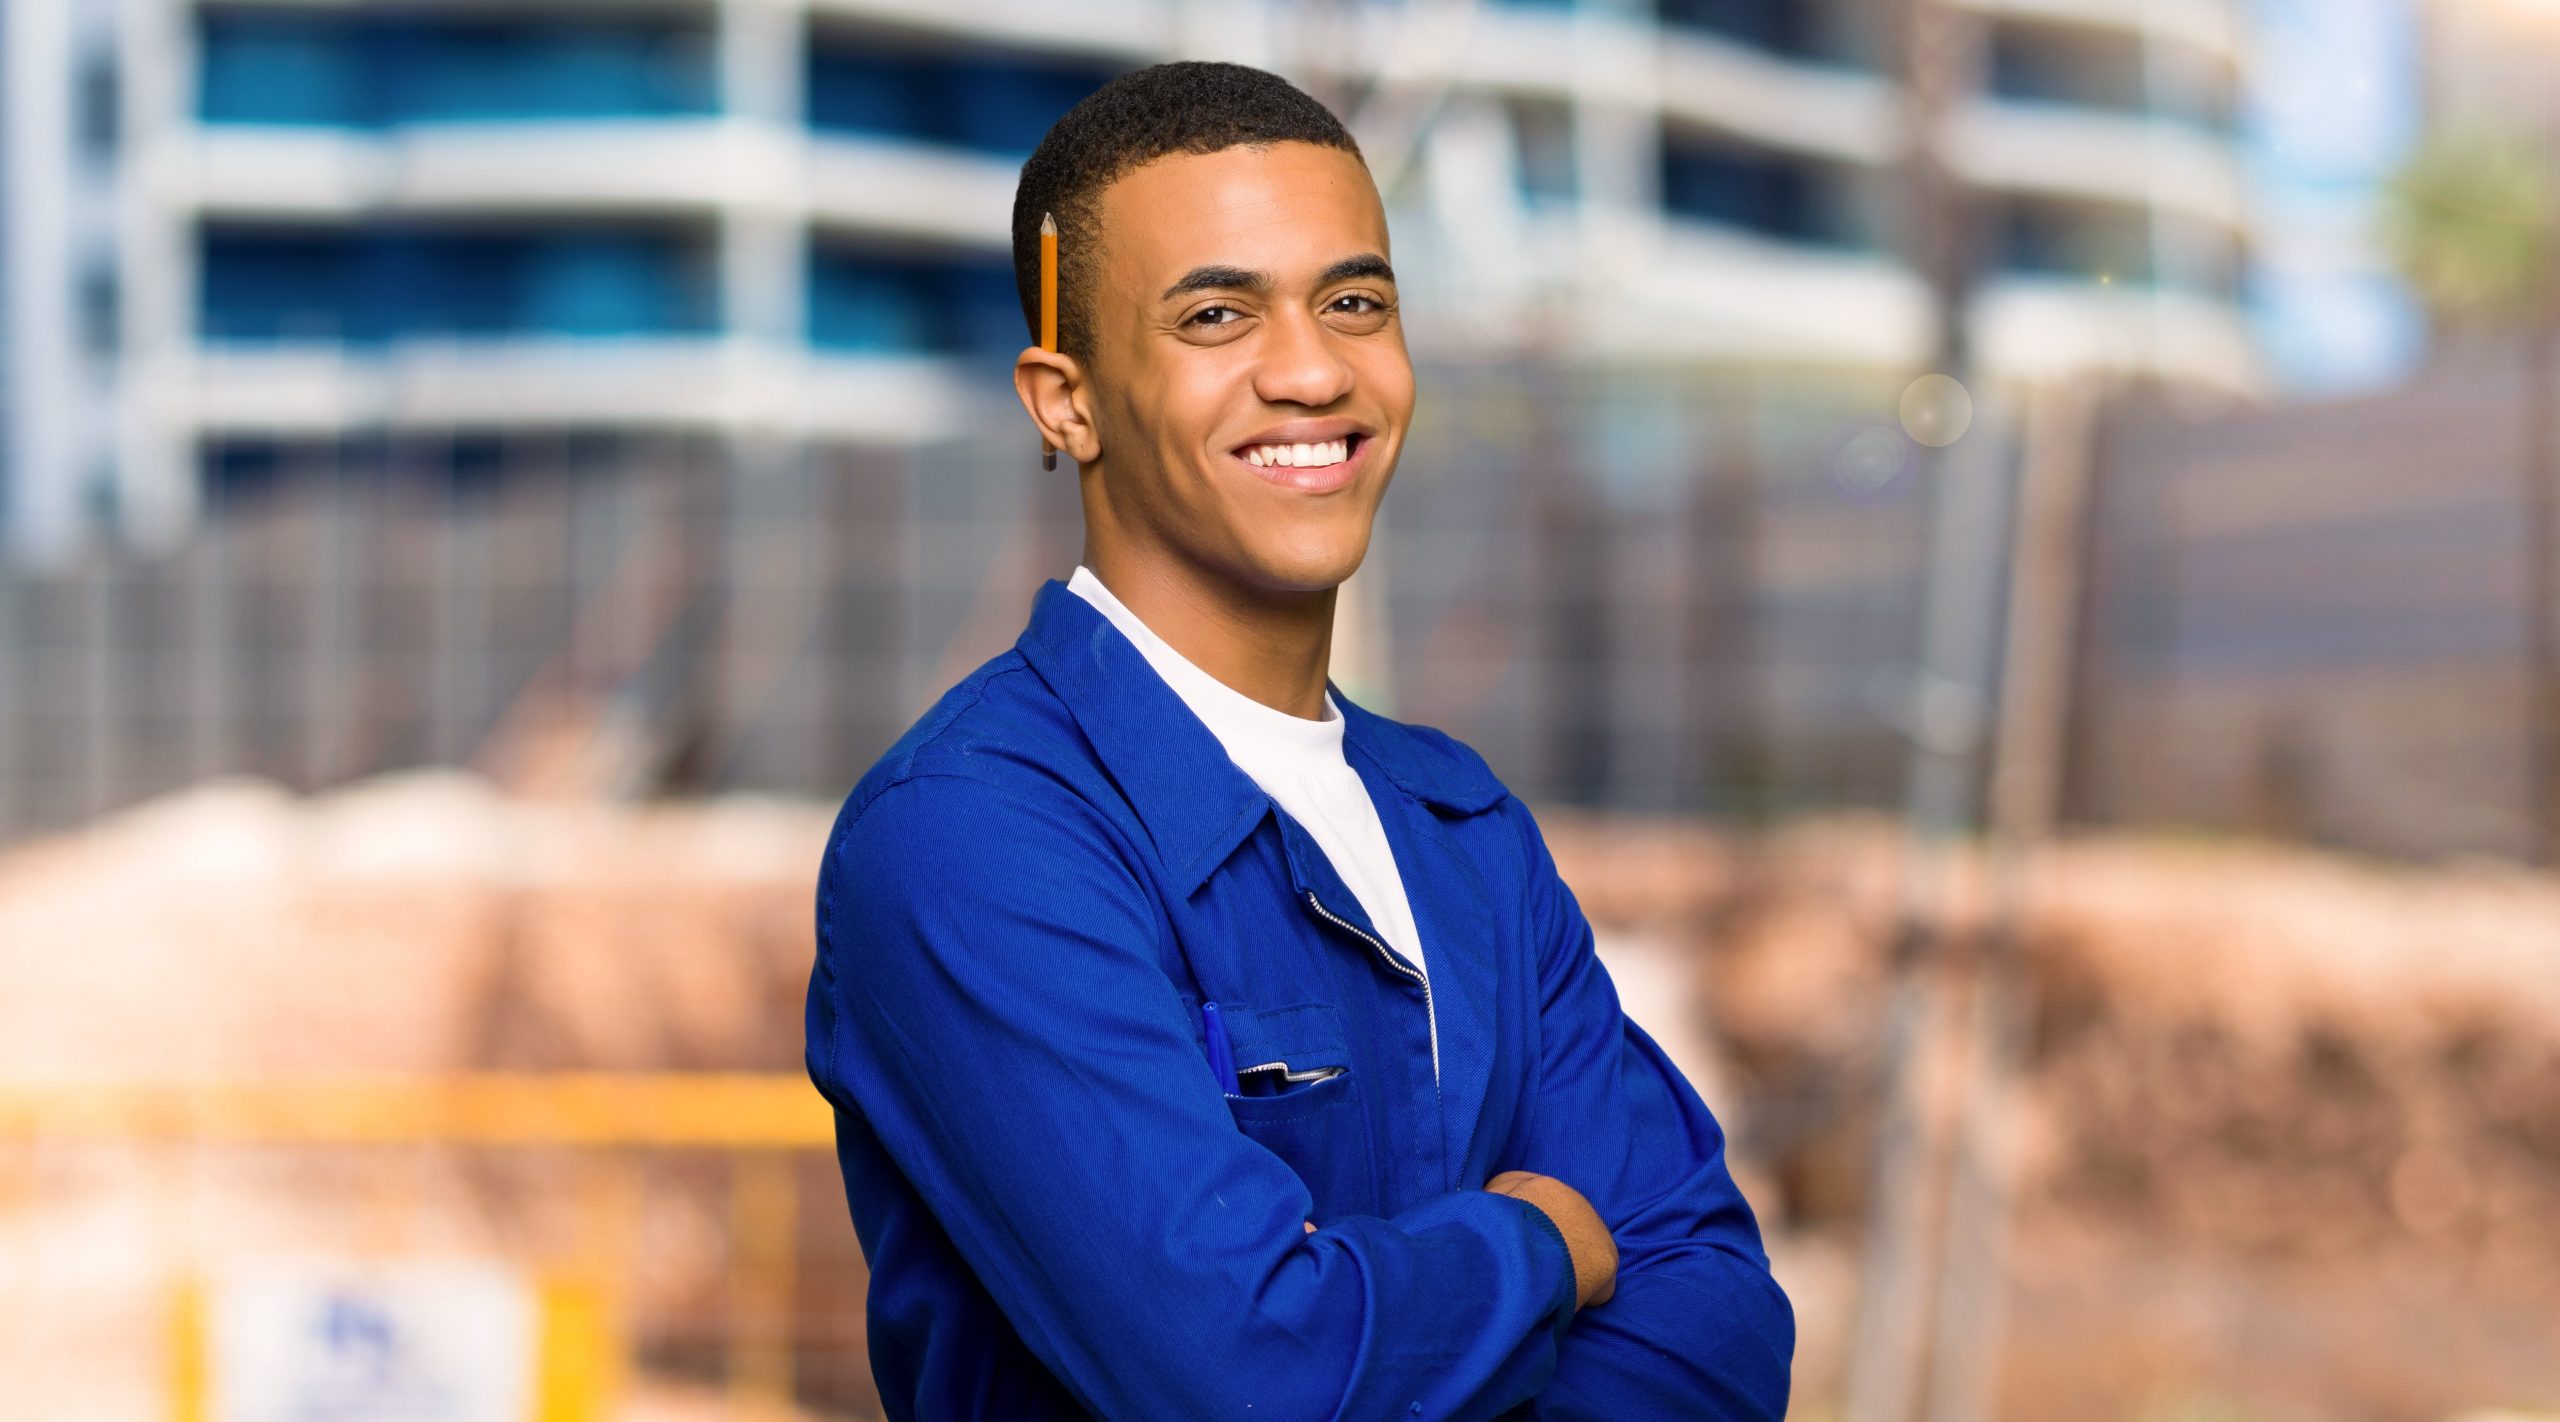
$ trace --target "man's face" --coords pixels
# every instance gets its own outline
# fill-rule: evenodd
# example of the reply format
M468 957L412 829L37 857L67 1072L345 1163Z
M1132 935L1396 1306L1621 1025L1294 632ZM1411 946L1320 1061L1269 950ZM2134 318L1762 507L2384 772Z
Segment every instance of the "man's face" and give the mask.
M1095 294L1092 410L1101 446L1101 495L1117 535L1147 541L1242 586L1274 591L1330 589L1359 567L1412 414L1415 388L1396 301L1384 214L1369 172L1355 155L1314 144L1288 142L1159 159L1118 179L1101 195L1102 242Z

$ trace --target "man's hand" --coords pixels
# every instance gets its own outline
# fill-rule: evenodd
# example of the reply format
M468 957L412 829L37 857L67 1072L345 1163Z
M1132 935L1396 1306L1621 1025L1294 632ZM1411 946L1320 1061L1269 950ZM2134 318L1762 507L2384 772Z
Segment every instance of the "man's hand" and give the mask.
M1613 1296L1619 1256L1613 1237L1590 1202L1578 1191L1556 1178L1521 1170L1502 1171L1485 1184L1486 1191L1519 1197L1540 1208L1556 1225L1566 1241L1575 1272L1580 1308L1603 1303Z

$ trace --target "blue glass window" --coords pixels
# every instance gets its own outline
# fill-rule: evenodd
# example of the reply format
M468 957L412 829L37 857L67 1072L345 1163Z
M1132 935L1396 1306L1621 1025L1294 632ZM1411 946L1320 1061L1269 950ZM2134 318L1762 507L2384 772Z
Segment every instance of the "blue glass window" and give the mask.
M412 19L384 27L381 40L395 109L404 121L568 118L703 113L715 108L712 41L708 32L671 25L590 21L541 23Z
M304 125L356 126L376 122L379 105L368 75L373 62L351 17L333 14L207 11L200 15L198 97L199 115L207 121Z
M276 441L262 437L210 439L198 447L199 473L209 502L216 507L226 507L279 485L290 462L286 448Z
M2138 209L2127 207L2104 208L2020 198L2007 202L1999 212L1998 231L2000 266L2012 272L2139 283L2151 281L2153 267L2148 220Z
M2086 35L2061 27L2012 24L1992 25L1987 39L1988 89L1998 97L2036 102L2054 102L2139 112L2146 104L2139 41L2130 36Z
M1804 0L1658 0L1658 14L1665 22L1692 26L1769 51L1792 55L1808 54L1814 47L1813 7Z
M717 299L707 241L664 229L572 227L506 230L269 227L225 224L209 227L202 237L199 328L207 341L245 343L316 341L364 345L418 338L600 337L699 334L715 328Z
M200 248L199 327L203 339L222 342L359 341L378 339L378 333L351 326L364 315L354 297L360 260L357 241L349 234L336 231L216 230L205 232Z
M812 250L808 299L809 341L819 348L867 353L953 356L988 360L1009 359L1030 341L1011 265L999 256L921 254L839 244L820 244Z
M1805 162L1741 149L1702 146L1667 138L1662 149L1661 186L1663 206L1674 216L1731 226L1774 237L1799 241L1831 240L1834 236L1820 203L1815 174Z
M822 34L815 36L809 54L806 93L808 121L816 129L855 132L972 149L1019 158L1028 155L1058 117L1120 71L1102 62L1001 54L990 51L944 51L886 44L876 37Z
M1531 203L1543 205L1571 201L1579 188L1578 159L1572 114L1565 105L1551 101L1515 99L1508 106L1517 145L1519 190Z
M717 106L712 37L701 24L673 19L596 16L526 20L495 14L450 15L217 8L200 12L199 113L207 122L362 127L456 120L525 120L677 115L710 112Z
M2187 123L2224 137L2235 130L2232 78L2216 59L2165 45L2154 63L2148 59L2137 37L2100 32L2084 33L2065 27L2009 22L1992 26L1988 40L1987 89L1998 97L2018 101L2065 104L2131 113L2145 113Z

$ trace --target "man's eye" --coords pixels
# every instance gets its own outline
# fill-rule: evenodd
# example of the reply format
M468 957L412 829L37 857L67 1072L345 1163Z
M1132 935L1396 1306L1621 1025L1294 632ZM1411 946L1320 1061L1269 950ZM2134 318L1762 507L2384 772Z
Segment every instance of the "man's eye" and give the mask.
M1196 312L1187 320L1185 324L1214 325L1231 324L1225 321L1203 322L1201 318L1216 313L1222 312L1231 315L1241 315L1233 308L1218 306L1212 306Z
M1357 293L1350 293L1338 299L1335 304L1338 308L1342 301L1354 301L1367 303L1367 310L1383 310L1383 304L1375 299L1366 295Z

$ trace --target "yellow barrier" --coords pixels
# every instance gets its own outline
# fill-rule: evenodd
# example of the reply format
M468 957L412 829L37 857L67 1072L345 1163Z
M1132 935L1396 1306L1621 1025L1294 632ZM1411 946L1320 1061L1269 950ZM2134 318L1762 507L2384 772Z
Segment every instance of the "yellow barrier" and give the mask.
M180 1279L173 1292L169 1322L169 1389L171 1422L207 1422L210 1412L204 1288L196 1279Z
M603 1416L617 1380L613 1375L620 1355L606 1292L589 1279L554 1276L543 1281L540 1291L540 1330L534 1422L593 1422Z
M794 1389L788 1323L795 1273L796 1184L787 1154L833 1146L833 1112L803 1075L737 1073L471 1073L436 1076L27 1084L0 1083L0 1145L89 1141L331 1146L438 1145L719 1150L733 1154L733 1222L739 1248L731 1284L742 1311L728 1357L732 1397L744 1417L785 1412ZM616 1260L617 1241L585 1240L578 1265L541 1276L535 1417L541 1422L591 1422L603 1415L621 1367L617 1319L603 1277ZM175 1422L208 1422L211 1409L205 1289L200 1279L181 1277L171 1298L167 1346L169 1417ZM584 1219L598 1227L631 1214L628 1162L589 1172Z
M319 1144L428 1143L750 1149L815 1149L833 1145L833 1112L805 1077L787 1074L484 1073L442 1076L140 1083L0 1084L0 1139L177 1140Z

